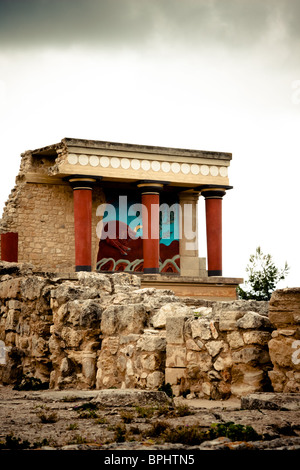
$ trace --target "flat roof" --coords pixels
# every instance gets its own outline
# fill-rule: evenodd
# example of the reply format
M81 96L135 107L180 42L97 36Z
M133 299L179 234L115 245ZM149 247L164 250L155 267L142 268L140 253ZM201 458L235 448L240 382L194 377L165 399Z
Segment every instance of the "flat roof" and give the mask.
M65 146L66 148L83 147L93 149L117 150L134 152L135 151L142 153L154 154L159 153L159 154L185 156L214 159L220 159L228 161L232 159L232 153L225 152L209 151L193 149L188 149L146 145L122 143L84 139L68 138L66 137L61 140L61 142L30 151L35 156L54 156L57 154L56 150Z

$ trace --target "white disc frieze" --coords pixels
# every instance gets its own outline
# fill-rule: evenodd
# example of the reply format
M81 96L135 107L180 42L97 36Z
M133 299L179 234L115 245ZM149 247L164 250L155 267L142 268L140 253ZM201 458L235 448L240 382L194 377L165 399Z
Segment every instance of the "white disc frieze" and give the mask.
M100 164L103 168L107 168L109 165L110 161L108 157L104 156L103 155L100 159Z
M174 161L171 165L172 172L176 174L180 172L180 167L179 163L175 162Z
M227 167L221 167L219 171L220 171L220 175L223 177L227 177L228 175L228 171Z
M124 169L129 169L130 167L130 160L126 158L122 158L121 161L121 167Z
M181 164L181 172L185 174L189 174L190 172L190 165L185 163Z
M135 159L131 160L131 168L134 170L139 170L140 168L140 161L138 159Z
M200 169L199 165L195 164L192 164L191 167L191 173L194 175L198 175L200 171Z
M149 161L147 160L142 160L141 165L141 166L144 171L148 171L150 169L150 165L151 166Z
M69 154L67 158L67 160L69 164L74 165L78 163L78 156L74 154Z
M218 176L219 171L217 167L215 166L211 166L210 169L210 174L213 176Z
M206 165L201 165L201 173L203 176L207 176L209 173L209 167Z
M161 165L162 171L166 173L169 173L171 168L171 166L169 162L162 162Z
M157 171L156 172L160 170L160 162L156 161L152 161L151 163L151 167L153 171Z
M86 155L80 155L79 157L79 161L80 165L84 166L88 164L89 160L88 156Z
M95 167L99 165L99 157L95 156L90 156L89 158L89 162L91 166Z
M119 158L117 157L112 157L110 161L110 163L111 167L115 169L119 168L121 163Z

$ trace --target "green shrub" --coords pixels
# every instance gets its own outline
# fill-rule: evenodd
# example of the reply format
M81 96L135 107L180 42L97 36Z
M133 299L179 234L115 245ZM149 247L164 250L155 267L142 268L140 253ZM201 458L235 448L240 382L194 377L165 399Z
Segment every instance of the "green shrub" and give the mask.
M250 426L246 426L239 424L235 424L231 422L224 423L212 424L208 432L209 439L214 439L218 437L226 437L233 441L249 441L258 440L262 437Z

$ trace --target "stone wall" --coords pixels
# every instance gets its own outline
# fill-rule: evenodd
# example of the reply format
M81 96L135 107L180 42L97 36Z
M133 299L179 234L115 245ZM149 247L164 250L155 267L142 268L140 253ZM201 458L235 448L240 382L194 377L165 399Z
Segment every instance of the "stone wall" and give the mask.
M258 391L279 390L278 382L286 384L284 390L299 391L291 382L299 384L299 368L295 368L292 362L281 364L278 360L280 350L286 349L290 355L298 332L297 325L300 307L293 301L293 326L284 324L279 332L272 323L283 317L274 313L281 303L275 296L271 303L272 316L268 317L268 303L251 301L218 302L176 297L172 291L141 287L141 277L129 274L74 273L67 275L52 273L37 273L32 265L0 262L0 339L2 351L0 365L0 381L5 384L14 383L25 373L38 377L52 388L60 389L71 388L85 389L122 388L157 389L164 383L170 383L175 395L183 394L214 399L227 398L231 395L240 396Z
M18 232L18 261L22 263L33 262L37 269L55 272L68 272L74 270L75 258L74 225L73 194L70 185L59 180L51 179L55 184L50 184L51 180L46 178L47 169L54 162L46 158L34 158L29 152L22 155L20 171L16 179L16 184L6 203L0 223L0 233L9 232ZM101 188L96 188L93 192L92 223L92 258L93 266L95 268L99 241L96 234L96 226L99 220L96 216L96 208L105 200Z
M279 392L300 392L300 288L293 288L291 289L282 289L273 293L270 303L270 319L276 329L272 334L272 338L269 344L269 349L271 358L274 368L269 374L274 391Z

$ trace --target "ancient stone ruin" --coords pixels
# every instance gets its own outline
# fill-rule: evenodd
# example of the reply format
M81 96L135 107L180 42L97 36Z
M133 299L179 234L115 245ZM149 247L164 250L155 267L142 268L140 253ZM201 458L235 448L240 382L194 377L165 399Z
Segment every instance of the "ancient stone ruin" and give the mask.
M226 399L233 395L239 397L259 391L300 392L300 349L299 332L300 310L300 288L278 290L274 293L270 302L242 301L217 301L175 296L174 291L151 288L141 288L141 277L123 272L111 274L80 272L67 275L35 271L34 265L0 262L0 379L2 384L14 384L26 373L39 379L52 389L88 389L133 388L144 390L156 390L165 384L171 384L174 395L202 397L214 399Z

